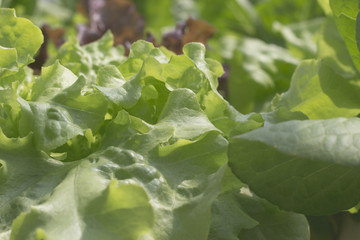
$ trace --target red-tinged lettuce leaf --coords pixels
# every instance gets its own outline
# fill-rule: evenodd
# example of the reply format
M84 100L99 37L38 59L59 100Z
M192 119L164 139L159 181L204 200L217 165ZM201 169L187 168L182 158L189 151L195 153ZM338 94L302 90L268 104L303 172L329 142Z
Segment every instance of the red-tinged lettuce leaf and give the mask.
M28 66L35 70L35 74L39 75L41 71L41 69L48 59L49 57L48 51L48 47L49 43L50 43L54 44L56 48L58 48L65 42L64 37L65 33L65 29L63 28L56 28L54 29L47 25L43 25L41 28L42 33L44 37L44 41L35 57L35 61Z
M174 30L163 35L161 45L165 46L168 49L180 55L185 44L192 42L199 42L205 45L209 37L210 38L215 34L216 30L212 25L207 22L202 20L189 18L186 22L179 22Z
M134 42L142 38L144 33L144 21L140 14L136 10L136 6L129 0L84 0L80 2L87 18L88 16L89 22L87 26L80 26L78 30L78 36L80 44L83 45L97 40L103 36L107 30L111 30L114 36L114 43L115 45Z

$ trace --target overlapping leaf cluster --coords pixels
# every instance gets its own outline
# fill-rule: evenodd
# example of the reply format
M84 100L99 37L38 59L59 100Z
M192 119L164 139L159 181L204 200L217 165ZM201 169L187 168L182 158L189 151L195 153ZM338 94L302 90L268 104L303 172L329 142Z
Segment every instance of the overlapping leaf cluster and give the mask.
M165 30L172 23L178 21L184 21L189 17L202 19L207 21L217 29L217 34L208 41L209 47L208 56L217 59L230 68L227 86L223 90L231 104L243 113L268 111L272 99L276 93L282 93L288 89L293 71L302 59L313 58L317 55L316 43L324 17L322 8L329 9L329 1L299 0L290 1L278 0L230 0L226 1L216 0L204 0L200 1L192 0L183 1L171 0L162 0L160 6L153 0L145 2L134 0L140 12L145 18L146 25L148 30L159 29ZM168 8L172 9L171 14L153 15L154 11L168 12Z
M37 77L28 66L42 42L42 32L29 21L15 16L14 9L0 9L0 16L0 70L0 240L47 239L276 239L311 239L305 215L323 215L349 209L360 201L359 149L360 145L359 118L359 85L356 17L358 10L356 1L333 0L320 2L328 15L319 25L316 51L296 57L283 48L246 37L235 44L240 58L251 60L239 70L248 74L237 76L242 81L277 83L284 93L269 100L278 90L269 92L263 100L253 95L239 108L258 103L266 112L242 115L218 93L218 79L223 73L222 64L205 56L205 47L198 43L191 43L184 46L182 55L177 55L162 47L157 49L150 42L140 41L133 43L127 58L121 46L113 47L113 36L109 31L98 41L82 46L74 39L68 39ZM303 16L290 13L282 16L283 24ZM272 15L264 14L262 29L271 27L265 24ZM268 11L264 2L257 4L257 11ZM290 40L288 49L304 49ZM249 29L244 25L242 31L255 34L257 28ZM281 82L290 75L292 80L283 86ZM263 71L269 60L274 68ZM277 82L277 73L284 71L284 76ZM244 10L247 1L238 1ZM288 31L287 26L281 26L282 31ZM306 55L312 59L301 60Z
M12 60L1 65L1 142L0 147L1 175L1 239L139 239L207 239L212 225L211 236L215 237L224 231L215 218L211 223L211 213L213 202L221 192L223 175L227 168L227 141L224 137L239 120L246 121L245 117L236 112L216 91L217 79L222 73L221 64L204 57L205 49L201 44L189 44L184 47L184 55L178 56L164 49L154 48L151 43L140 41L132 45L129 57L125 58L121 47L113 48L112 34L108 33L98 41L82 47L74 40L63 45L56 60L43 68L40 76L34 76L26 64L32 61L32 57L42 42L41 32L27 20L15 17L12 9L2 9L0 15L12 20L2 25L1 32L2 56ZM225 197L213 209L222 218L224 201L248 201L252 204L262 204L262 200L245 195L239 200ZM238 223L235 230L257 227L258 222L246 214L239 205L238 210L246 219L245 224ZM24 30L33 28L33 38L29 38ZM17 44L26 39L30 43L24 46ZM266 206L278 212L277 208L265 202ZM288 218L288 213L282 213L284 218ZM305 229L306 222L302 220Z

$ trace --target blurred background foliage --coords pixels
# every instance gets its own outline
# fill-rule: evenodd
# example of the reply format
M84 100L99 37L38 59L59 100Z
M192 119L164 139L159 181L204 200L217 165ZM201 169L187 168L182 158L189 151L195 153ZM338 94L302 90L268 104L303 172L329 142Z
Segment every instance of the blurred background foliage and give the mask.
M56 54L58 48L67 40L76 41L83 45L99 39L109 29L113 32L115 45L122 45L126 52L134 40L145 39L157 46L164 46L180 55L184 44L194 41L201 42L207 46L207 56L220 61L223 65L225 72L219 80L219 90L230 103L239 111L243 113L270 111L274 97L289 89L291 78L301 60L319 58L329 62L330 66L334 66L335 71L345 78L352 77L346 59L341 57L341 50L338 54L339 62L334 63L327 48L337 44L336 40L329 43L329 39L336 39L338 35L330 6L329 0L176 0L45 0L0 0L0 6L15 8L18 16L28 18L41 28L45 37L45 42L32 66L35 72L40 72L42 67ZM311 228L312 240L356 239L352 236L359 236L359 215L356 208L348 212L339 213L332 216L308 217Z
M290 1L278 0L138 0L81 0L77 1L63 0L3 0L0 6L16 8L17 14L29 18L39 26L48 25L52 30L61 27L66 29L60 37L67 38L78 35L80 44L85 44L100 38L105 33L107 29L111 29L115 37L115 44L123 44L128 48L131 43L139 39L145 38L157 45L163 45L177 53L181 53L182 46L188 42L197 41L206 44L208 48L207 55L223 63L226 74L220 81L220 90L230 103L243 113L266 111L270 109L272 100L275 94L285 92L289 87L291 76L301 59L314 58L317 54L317 36L323 24L326 15L331 15L329 0L294 0ZM58 38L53 32L47 29L50 39ZM50 53L55 49L52 42L48 46Z

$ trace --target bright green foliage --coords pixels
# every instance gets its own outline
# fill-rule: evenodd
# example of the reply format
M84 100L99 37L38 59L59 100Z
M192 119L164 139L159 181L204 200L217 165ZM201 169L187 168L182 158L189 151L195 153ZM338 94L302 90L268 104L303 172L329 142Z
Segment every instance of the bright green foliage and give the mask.
M18 16L29 18L33 21L36 25L41 26L45 24L52 25L71 25L71 21L76 10L76 5L79 1L67 0L50 0L52 1L44 0L2 0L0 3L0 8L15 8Z
M203 1L192 1L196 3L196 7L193 9L197 10L197 14L193 17L198 17L207 21L214 25L220 31L224 30L229 31L239 31L244 32L251 35L255 34L257 26L258 15L254 7L249 0L243 0L237 1L238 0L221 1L217 1L205 0ZM185 13L182 14L186 17ZM179 0L174 2L180 2Z
M132 1L136 4L138 12L141 12L146 19L146 24L149 31L156 35L156 37L160 38L162 28L166 26L169 27L169 26L173 26L174 22L174 20L171 15L171 13L169 10L171 7L171 1L167 0L149 0L147 1L136 0ZM159 14L160 10L163 14ZM166 11L161 11L160 9L162 9Z
M316 43L321 36L319 32L323 24L323 18L316 18L310 20L298 22L299 23L293 23L286 25L276 22L273 26L274 30L279 32L286 42L286 47L291 54L299 59L303 59L312 58L316 57L317 52L317 48Z
M310 238L306 218L302 215L294 213L286 212L271 204L267 201L256 196L234 176L230 169L227 169L223 181L223 191L215 201L212 208L213 218L209 238L214 240L223 239L229 240L232 239L244 239L248 240L255 239L276 239L287 240L291 235L292 239L301 240Z
M359 94L358 54L356 32L357 1L344 0L318 1L327 15L318 20L311 17L320 15L317 8L305 17L294 9L310 9L317 1L293 1L290 5L295 6L276 23L274 17L278 11L283 11L282 1L229 1L225 9L238 9L249 14L242 16L252 25L247 28L237 22L233 28L254 36L228 34L218 38L221 49L220 57L231 66L230 85L230 102L249 115L242 115L218 93L218 79L224 72L221 63L207 57L205 46L198 43L191 43L184 46L182 55L176 55L163 48L157 48L145 40L132 43L129 56L125 57L123 47L113 47L113 38L110 32L94 43L82 46L73 38L66 42L55 56L47 62L40 75L34 75L28 66L43 41L40 30L27 20L15 17L13 10L1 9L1 17L7 16L9 20L0 22L0 240L125 239L204 240L209 239L244 240L310 240L309 226L304 214L319 215L331 214L354 207L360 201L359 146L360 113ZM222 4L215 0L205 17ZM235 17L222 8L218 15ZM232 22L215 21L225 27ZM154 20L151 27L157 27L161 22ZM254 40L261 35L269 41ZM192 1L186 1L193 6L203 6ZM265 17L271 19L266 24L261 21ZM260 12L267 12L266 16L258 17ZM249 113L256 110L262 113Z
M143 41L133 45L128 61L141 61L141 69L128 68L135 74L127 81L113 64L101 67L91 69L97 75L95 83L83 75L77 76L58 62L42 69L42 74L32 80L31 94L23 98L19 95L16 101L12 96L15 84L7 88L2 109L13 106L18 108L13 119L4 113L4 121L9 122L16 131L10 138L2 134L1 157L2 170L1 223L2 235L6 236L11 227L11 239L39 239L43 238L60 239L68 238L77 239L136 239L140 238L161 239L204 239L208 234L211 219L210 215L211 205L221 189L221 179L225 168L227 141L209 119L200 106L198 99L212 91L211 87L203 88L199 83L198 95L193 91L173 85L171 90L167 88L162 71L170 60L161 52ZM191 55L195 60L188 59L192 70L199 63L213 81L217 79L202 57L203 46L188 46L201 54ZM101 41L95 50L102 53ZM218 96L217 101L228 104ZM60 60L64 53L65 46L60 53ZM216 70L215 65L211 62L210 68Z
M204 58L205 48L199 44L191 44L183 48L187 55L171 57L168 52L155 48L149 43L142 41L133 44L127 61L119 50L112 47L112 38L109 34L93 44L81 47L73 40L65 44L60 50L56 61L43 69L40 76L29 76L27 67L23 66L14 75L1 77L1 129L0 154L1 172L0 219L1 239L140 239L206 239L211 225L211 205L221 190L221 182L227 161L226 152L228 143L221 132L212 122L217 120L208 117L207 112L213 102L224 107L224 111L231 108L216 91L217 77L222 74L221 66L214 61ZM221 111L222 120L235 122L237 116ZM197 77L187 82L179 81L186 78L195 72Z
M252 112L253 110L260 111L266 110L266 103L271 100L276 92L285 92L289 87L290 82L289 79L299 61L291 55L285 49L273 44L266 44L265 42L255 39L250 38L241 41L240 46L234 53L233 59L230 62L230 68L232 69L232 73L229 78L229 100L239 111L246 113Z
M273 112L263 113L264 126L253 131L233 137L230 142L229 155L230 165L235 174L252 189L255 193L286 210L305 213L311 215L322 215L332 213L350 208L359 202L359 192L358 147L358 116L360 109L358 97L360 93L356 59L359 53L355 42L355 17L358 11L357 6L357 1L347 1L335 0L330 1L334 18L329 11L329 18L324 21L323 25L319 30L317 44L317 59L305 60L300 63L292 76L290 87L285 93L277 96L273 99L271 108ZM326 8L326 2L322 0L322 6ZM334 19L338 28L335 27ZM301 119L296 121L290 119Z
M159 16L151 14L153 7L142 1L135 1L139 10L145 17L147 25L150 29L163 27L174 19L185 21L190 17L205 20L214 26L217 30L215 36L208 41L210 47L206 55L219 60L230 67L229 76L227 80L225 93L229 101L236 109L242 113L269 111L271 101L275 94L285 92L289 86L292 73L301 59L316 58L317 52L317 41L324 18L323 9L331 9L328 2L320 0L321 8L315 0L294 0L290 1L278 0L229 0L225 1L219 0L204 0L200 1L190 0L183 1L173 0L162 1L156 10L167 13ZM173 10L172 17L167 16L169 4ZM156 25L152 22L163 23ZM163 20L166 15L167 22Z
M71 39L63 45L59 50L58 55L55 59L60 61L60 63L69 69L78 76L81 74L85 75L91 82L95 81L97 75L97 71L103 66L110 65L117 65L125 60L123 47L119 46L115 48L113 46L114 41L113 36L109 30L102 38L95 42L82 47L79 44L75 38Z
M277 21L283 24L287 24L295 22L299 22L303 20L306 20L315 16L320 15L320 12L318 11L317 2L312 0L296 0L292 1L274 0L270 0L268 1L260 1L256 6L263 24L270 30L271 30L273 22Z
M320 215L334 212L354 206L359 200L359 194L360 176L358 168L359 162L358 156L359 142L359 128L360 120L356 119L335 118L327 120L290 121L267 126L233 138L230 147L230 165L238 177L245 182L258 194L285 209L310 214Z
M318 42L318 57L325 63L330 66L333 71L348 79L355 78L357 74L358 74L351 57L342 37L336 29L336 26L333 19L327 19L324 23L322 27Z
M355 38L356 32L356 17L359 11L358 6L358 1L336 0L330 0L330 4L338 30L340 34L344 40L347 48L353 60L355 66L360 70L360 56L359 52Z
M307 60L302 62L294 73L289 90L273 102L278 107L284 107L292 111L300 111L307 115L311 119L324 119L338 117L355 117L360 111L359 99L360 87L356 82L345 79L336 73L326 63L315 60Z
M0 77L4 72L11 71L16 71L18 67L29 64L33 61L33 57L39 48L43 41L43 37L41 33L40 29L33 25L29 20L22 18L17 18L15 15L15 11L10 9L0 9L0 22L2 23L0 29L0 52L1 56L0 61Z

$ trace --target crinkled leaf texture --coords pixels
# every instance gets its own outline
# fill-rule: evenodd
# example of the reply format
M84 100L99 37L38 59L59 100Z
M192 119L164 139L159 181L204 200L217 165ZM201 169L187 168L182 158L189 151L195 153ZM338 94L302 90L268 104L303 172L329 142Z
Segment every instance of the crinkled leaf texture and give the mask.
M299 111L305 114L311 119L325 119L339 117L356 117L360 112L359 97L360 89L358 84L358 80L353 78L347 79L336 73L326 61L312 60L305 60L297 68L292 77L292 81L289 90L273 101L273 104L277 107L283 107L291 111Z
M185 98L190 99L179 107L173 107L169 114L164 112L162 121L155 125L146 124L139 119L131 116L124 110L118 113L116 118L109 124L105 132L102 145L97 151L78 161L67 163L55 161L34 148L36 138L30 135L21 139L9 139L2 135L3 144L1 153L2 169L6 169L2 175L2 192L8 193L1 197L2 228L5 230L13 220L11 235L12 239L36 239L41 237L55 239L137 239L141 237L146 239L205 239L209 229L211 204L218 194L226 158L227 142L211 124L200 110L193 92L180 88L169 95L169 102L181 102ZM181 119L183 124L190 126L193 122L208 122L209 126L192 133L181 134L181 126L174 125L176 118ZM193 118L184 119L189 109L199 110ZM63 130L68 128L59 125Z
M21 18L16 17L14 9L10 9L0 8L0 20L1 24L0 31L0 75L10 71L16 71L20 67L28 64L32 62L34 58L32 58L40 47L43 41L43 36L40 29L34 25L27 19Z
M104 37L89 45L81 46L75 40L71 40L62 46L57 57L53 59L43 68L40 76L34 76L26 66L36 51L32 41L18 52L18 46L4 50L22 60L4 61L4 69L12 73L0 75L0 240L80 239L93 240L169 239L174 240L195 239L251 239L255 236L272 239L278 235L308 240L307 223L303 215L286 212L253 194L230 173L227 165L228 137L233 134L246 132L263 125L264 121L259 114L245 116L237 112L217 91L217 78L222 75L223 69L219 63L205 57L205 47L198 43L184 45L183 55L176 55L162 48L155 48L150 42L138 41L131 46L129 57L124 57L122 48L114 48L111 33L106 33ZM9 27L7 33L16 32L16 24ZM36 41L38 31L30 28ZM5 37L11 44L17 39ZM269 222L276 222L270 229Z
M219 129L215 127L197 100L212 90L209 83L205 89L198 85L195 92L176 83L170 88L165 82L161 62L165 65L170 61L161 51L143 41L133 45L128 63L134 61L140 62L140 67L135 69L130 65L129 70L133 71L132 76L126 80L114 65L101 66L92 73L97 74L95 82L93 75L78 76L58 62L42 69L42 75L31 79L31 92L17 97L18 89L22 87L23 80L5 87L2 108L4 122L15 128L10 137L1 132L0 150L1 172L1 193L0 199L1 239L8 239L207 239L211 221L211 206L221 189L221 181L227 161L226 152L228 143ZM206 77L188 57L188 66L180 71L180 77L189 68L203 75L198 81L207 82ZM204 70L214 79L200 55ZM14 107L13 117L7 114L7 107ZM227 104L219 95L217 101ZM94 49L103 49L95 43ZM120 91L111 92L112 88Z

